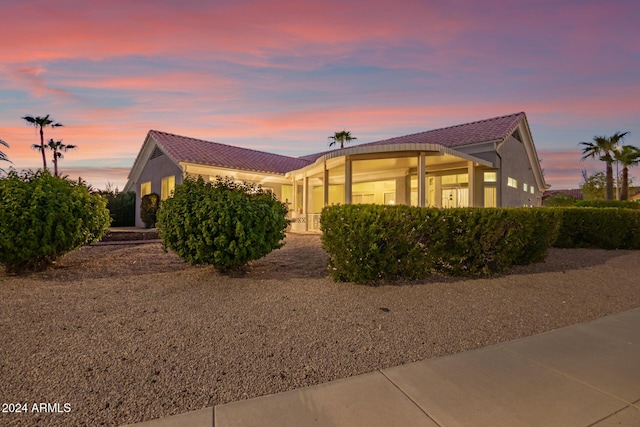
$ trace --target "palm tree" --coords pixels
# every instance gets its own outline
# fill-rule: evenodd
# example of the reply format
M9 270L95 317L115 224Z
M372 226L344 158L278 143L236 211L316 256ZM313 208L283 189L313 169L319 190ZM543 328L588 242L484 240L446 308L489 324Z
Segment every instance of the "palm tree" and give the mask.
M610 137L599 136L595 136L592 142L581 142L578 144L583 146L582 152L583 156L580 160L584 160L588 158L597 158L606 163L606 200L613 200L613 169L612 165L614 161L613 153L620 142L629 132L617 132Z
M334 132L336 133L328 138L333 141L329 142L329 146L333 146L335 144L339 142L340 144L340 149L344 148L344 144L358 139L356 137L352 137L350 131L346 131L344 130L340 132Z
M62 140L58 141L53 141L55 140L51 139L47 142L47 147L53 151L54 175L58 177L58 159L62 159L63 157L62 153L68 151L68 150L77 148L77 146L69 144L70 145L63 144ZM38 148L40 147L34 144L34 148Z
M0 151L0 161L5 161L11 163L12 163L8 158L4 152ZM8 148L9 148L9 144L2 140L0 140L0 145L2 145ZM0 170L2 170L1 168Z
M43 167L45 171L47 169L45 153L44 133L43 131L44 127L62 127L63 125L54 121L54 120L49 117L49 113L43 117L38 116L34 117L30 116L26 116L22 117L29 125L39 128L40 137L40 141L39 150L42 153Z
M620 193L620 200L628 200L628 186L629 182L628 173L628 168L640 164L640 149L637 147L629 145L625 145L614 152L615 161L619 162L623 166L622 173L622 185Z

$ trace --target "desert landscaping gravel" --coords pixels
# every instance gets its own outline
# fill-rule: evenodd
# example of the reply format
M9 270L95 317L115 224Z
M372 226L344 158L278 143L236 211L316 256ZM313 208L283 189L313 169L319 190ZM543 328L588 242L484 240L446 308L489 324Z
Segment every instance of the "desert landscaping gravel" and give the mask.
M49 271L13 277L0 270L0 402L28 404L28 413L0 413L0 426L114 426L178 414L219 404L299 388L410 362L486 346L640 307L640 251L570 250L551 249L546 262L517 268L497 277L478 279L435 278L419 282L373 287L334 282L326 275L326 257L317 235L288 235L285 247L254 263L245 275L223 276L208 267L190 267L173 254L163 252L160 243L85 247L64 257ZM33 404L50 403L49 409L58 409L62 413L32 412Z

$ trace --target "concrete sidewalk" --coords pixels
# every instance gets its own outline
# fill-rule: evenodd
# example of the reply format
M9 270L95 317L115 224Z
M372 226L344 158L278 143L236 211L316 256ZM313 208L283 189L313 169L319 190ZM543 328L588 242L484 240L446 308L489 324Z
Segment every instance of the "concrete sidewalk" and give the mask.
M283 426L474 426L577 426L581 427L640 426L640 308L601 319L490 347L409 364L302 389L222 405L173 417L137 424L138 427L208 426L222 427Z

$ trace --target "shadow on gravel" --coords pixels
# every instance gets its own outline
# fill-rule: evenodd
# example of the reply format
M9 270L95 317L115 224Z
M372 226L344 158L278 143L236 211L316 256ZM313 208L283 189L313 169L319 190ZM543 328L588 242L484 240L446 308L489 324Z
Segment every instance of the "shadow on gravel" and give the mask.
M99 278L113 278L161 273L167 273L196 268L211 268L212 274L216 274L212 267L192 266L183 261L172 251L164 252L161 244L157 242L133 245L105 245L87 246L66 255L46 271L26 274L25 276L55 281L66 281ZM319 235L288 234L285 246L250 264L245 272L232 274L232 277L241 277L251 279L285 280L295 278L327 278L327 255L322 247ZM524 266L517 266L503 273L491 277L499 278L509 275L519 275L576 270L597 266L630 252L622 250L583 249L559 249L551 248L545 262ZM435 276L415 281L400 281L381 283L379 285L416 285L443 282L450 283L474 278L463 277ZM0 275L7 275L1 269Z

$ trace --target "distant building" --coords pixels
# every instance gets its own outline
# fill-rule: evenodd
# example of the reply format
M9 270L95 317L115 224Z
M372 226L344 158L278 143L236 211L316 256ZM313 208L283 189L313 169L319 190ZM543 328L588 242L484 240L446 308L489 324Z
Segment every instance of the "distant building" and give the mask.
M543 193L547 188L525 113L514 114L298 157L291 157L190 138L153 130L149 131L130 173L124 191L136 191L136 226L143 226L139 216L140 197L153 192L158 193L164 201L176 186L181 184L185 176L199 176L213 180L217 175L259 184L268 189L289 206L293 230L317 230L321 207L332 204L365 203L444 207L468 207L541 206Z

